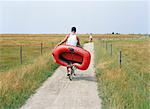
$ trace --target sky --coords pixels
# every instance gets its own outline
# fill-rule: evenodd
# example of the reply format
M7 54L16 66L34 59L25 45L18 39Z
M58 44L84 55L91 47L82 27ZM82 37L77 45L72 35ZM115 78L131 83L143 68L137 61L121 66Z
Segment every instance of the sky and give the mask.
M39 33L43 34L56 33L69 33L73 25L77 28L77 33L98 33L102 34L106 33L117 32L122 34L135 33L144 33L142 34L150 33L150 0L113 0L85 1L87 0L79 1L65 1L37 0L15 0L17 1L11 0L0 0L0 34L8 33L12 34L21 33L37 34Z

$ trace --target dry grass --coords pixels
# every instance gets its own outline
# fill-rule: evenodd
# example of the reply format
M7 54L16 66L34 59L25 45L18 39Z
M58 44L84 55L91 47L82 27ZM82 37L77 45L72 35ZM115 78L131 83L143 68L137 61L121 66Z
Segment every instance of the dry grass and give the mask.
M1 40L0 47L0 51L1 49L0 56L0 66L1 70L0 75L0 109L15 109L21 106L27 100L29 96L35 92L35 91L42 83L44 81L50 76L51 76L54 71L58 66L53 62L50 49L52 49L56 43L60 41L60 37L51 38L43 36L44 37L24 36L22 37L18 36L14 36L8 35L10 36L4 36L0 37L0 42ZM19 62L19 45L23 45L23 63L22 66ZM40 42L44 43L43 52L42 56L40 53L40 47L38 44L42 43Z
M35 92L35 88L36 89L40 86L43 81L49 77L56 68L57 66L52 60L52 58L49 58L50 54L48 53L46 53L41 56L40 55L37 59L36 58L32 64L24 65L23 65L18 68L11 69L8 71L1 73L0 74L0 107L1 109L5 109L9 108L10 109L14 109L20 107L31 94Z
M41 56L41 42L43 45L43 53L49 51L51 47L53 47L65 37L65 34L0 34L0 72L5 72L5 71L15 67L19 67L20 65L20 46L24 47L23 48L23 64L25 64L32 63L34 59L36 59L40 54ZM82 45L89 40L88 39L87 35L79 35L81 42Z
M41 55L41 43L43 43L43 53L47 52L48 51L58 43L62 39L64 35L30 35L0 35L0 72L5 72L7 70L11 69L15 67L19 67L20 65L20 45L23 46L23 64L27 64L32 63L34 59Z

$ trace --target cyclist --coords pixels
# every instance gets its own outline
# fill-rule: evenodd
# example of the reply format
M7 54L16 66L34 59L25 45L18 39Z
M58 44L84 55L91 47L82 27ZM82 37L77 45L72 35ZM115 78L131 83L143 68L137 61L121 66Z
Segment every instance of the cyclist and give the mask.
M74 46L81 47L79 38L78 37L76 34L76 27L72 27L71 29L71 33L67 35L66 36L61 42L57 44L57 46L62 45L60 44L66 43L66 45L70 45ZM72 65L68 65L67 68L67 74L68 72L67 76L69 76L71 72L72 69L73 71L73 66Z
M90 33L89 40L89 42L92 42L92 33Z
M76 27L72 27L71 29L71 33L67 35L66 36L59 44L56 45L58 46L64 43L66 43L66 45L78 46L81 47L79 38L78 37L76 34Z

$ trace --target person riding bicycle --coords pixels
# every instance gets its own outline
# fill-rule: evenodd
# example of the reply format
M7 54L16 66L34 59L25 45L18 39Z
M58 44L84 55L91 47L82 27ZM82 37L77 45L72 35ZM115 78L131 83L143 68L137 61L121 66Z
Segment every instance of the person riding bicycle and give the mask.
M76 27L72 27L71 29L71 33L67 35L66 36L59 44L56 45L58 46L64 43L66 43L66 45L69 45L81 47L79 38L78 37L76 34Z
M90 33L89 40L89 42L92 42L92 33Z
M63 43L66 43L66 45L72 45L73 46L81 47L81 45L80 45L80 41L77 35L76 35L76 27L73 27L71 28L71 33L67 35L66 36L61 42L57 44L57 46L62 45ZM71 72L70 70L73 69L73 66L72 65L69 65L67 66L67 72L68 74L67 74L68 77L70 75L70 72ZM70 69L70 68L72 68ZM70 69L70 70L69 70Z

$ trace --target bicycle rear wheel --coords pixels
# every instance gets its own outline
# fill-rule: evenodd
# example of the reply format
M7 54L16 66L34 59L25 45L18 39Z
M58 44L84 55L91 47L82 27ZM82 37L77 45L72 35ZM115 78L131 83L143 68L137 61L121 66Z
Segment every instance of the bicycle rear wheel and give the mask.
M71 69L71 72L69 76L70 81L72 81L73 77L74 71L73 67L69 68Z

